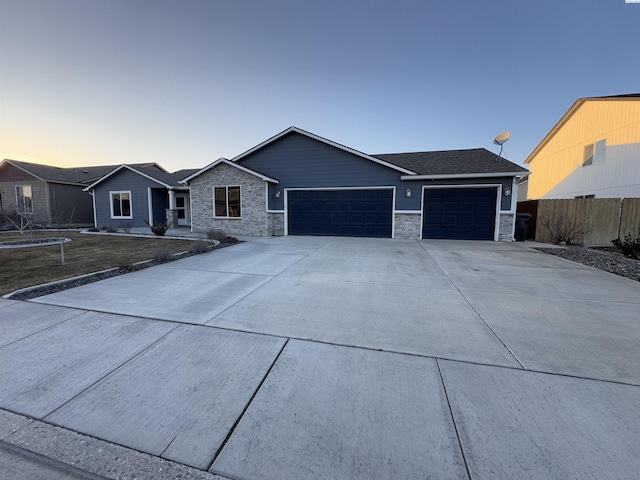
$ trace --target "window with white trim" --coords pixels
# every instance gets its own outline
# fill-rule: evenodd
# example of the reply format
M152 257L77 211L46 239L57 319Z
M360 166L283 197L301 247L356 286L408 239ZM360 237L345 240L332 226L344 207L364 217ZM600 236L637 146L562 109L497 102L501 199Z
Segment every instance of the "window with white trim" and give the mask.
M111 218L114 219L132 219L131 196L131 191L109 191L110 198Z
M606 138L593 144L586 145L584 149L583 163L583 167L592 165L596 164L600 164L605 162L606 145Z
M241 218L241 191L240 186L218 186L213 188L214 190L213 197L214 195L214 218Z
M32 190L31 185L18 185L15 187L16 195L16 207L19 212L25 212L29 213L33 212L33 201Z

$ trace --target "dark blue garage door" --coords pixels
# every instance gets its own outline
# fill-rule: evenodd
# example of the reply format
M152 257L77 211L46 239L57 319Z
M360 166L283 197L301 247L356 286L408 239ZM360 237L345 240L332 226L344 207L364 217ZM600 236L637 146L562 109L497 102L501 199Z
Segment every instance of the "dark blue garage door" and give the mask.
M433 188L424 190L423 219L422 238L437 239L494 240L497 188Z
M288 227L288 233L292 235L325 235L371 237L391 237L392 231L392 208L393 192L390 188L380 190L326 190L322 191L304 190L290 190L287 195Z

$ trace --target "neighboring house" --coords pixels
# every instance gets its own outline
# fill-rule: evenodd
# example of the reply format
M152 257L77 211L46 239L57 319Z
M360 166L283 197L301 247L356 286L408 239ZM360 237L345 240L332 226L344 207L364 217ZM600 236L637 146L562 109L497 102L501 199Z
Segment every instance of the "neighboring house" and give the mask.
M93 213L91 197L81 190L114 167L110 166L63 168L7 159L0 161L0 213L9 214L18 211L31 214L37 223L48 225L55 223L70 223L76 225L91 225L93 221Z
M518 202L526 201L528 197L528 178L524 177L524 178L519 180L518 182L517 199Z
M585 98L579 98L525 160L531 171L528 181L528 199L607 198L640 197L640 93L616 96Z
M114 168L83 190L92 194L94 215L93 222L95 227L109 226L120 227L143 227L149 224L156 225L166 222L173 227L190 225L190 211L189 188L177 181L194 173L198 169L188 169L170 173L158 165L154 164L134 165L123 164Z
M369 155L297 128L293 126L230 160L221 158L181 181L190 187L192 210L192 230L197 231L218 228L232 235L333 235L402 238L449 238L462 239L513 240L517 188L515 179L527 174L527 170L484 149Z

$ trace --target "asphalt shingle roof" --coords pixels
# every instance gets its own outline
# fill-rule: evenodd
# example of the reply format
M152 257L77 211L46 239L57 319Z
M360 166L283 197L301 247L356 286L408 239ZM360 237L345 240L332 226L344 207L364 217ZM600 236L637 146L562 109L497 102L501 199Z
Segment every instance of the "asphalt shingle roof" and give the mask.
M10 163L37 177L49 182L58 183L66 183L84 185L88 185L117 168L119 165L94 166L65 168L26 162L9 159L4 160ZM151 164L146 163L142 164L131 165L135 168L145 167Z
M520 172L528 174L528 170L503 158L498 158L498 155L483 148L472 149L439 151L370 155L373 157L415 172L420 175L451 175L472 174L509 173Z

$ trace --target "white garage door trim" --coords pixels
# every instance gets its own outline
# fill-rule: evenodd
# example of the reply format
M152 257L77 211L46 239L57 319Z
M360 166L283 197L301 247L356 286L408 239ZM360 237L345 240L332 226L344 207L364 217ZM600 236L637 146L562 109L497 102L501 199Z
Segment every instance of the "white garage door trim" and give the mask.
M369 186L367 187L323 187L319 188L315 187L285 188L284 191L284 235L287 237L289 228L288 225L288 191L324 191L347 190L392 190L392 233L391 238L395 238L395 215L393 215L395 211L396 197L396 186Z
M495 211L494 241L499 241L500 211L501 213L502 184L465 184L463 185L446 185L422 186L421 197L421 207L420 238L423 239L424 217L424 205L425 189L442 189L475 188L497 188Z

